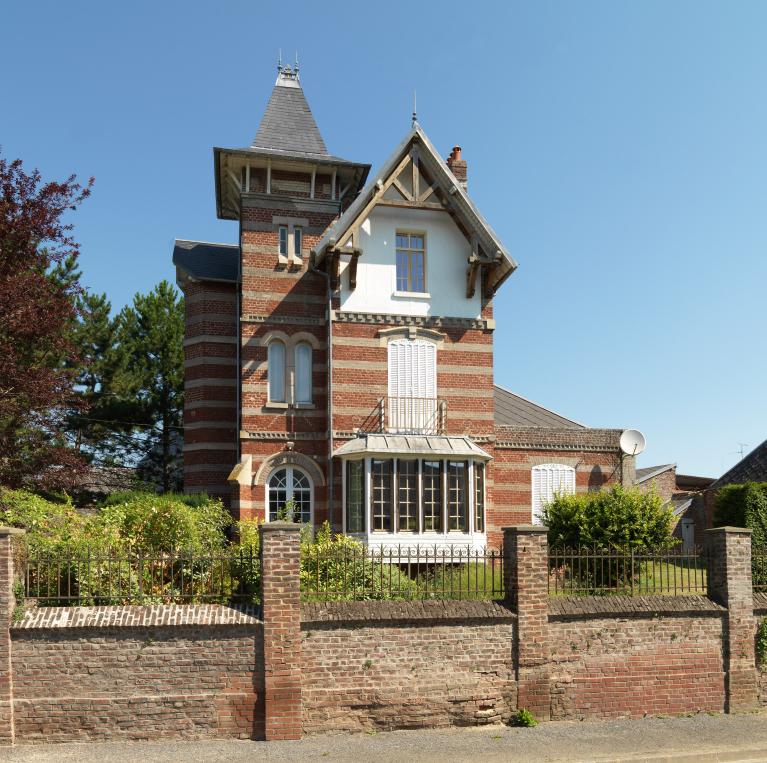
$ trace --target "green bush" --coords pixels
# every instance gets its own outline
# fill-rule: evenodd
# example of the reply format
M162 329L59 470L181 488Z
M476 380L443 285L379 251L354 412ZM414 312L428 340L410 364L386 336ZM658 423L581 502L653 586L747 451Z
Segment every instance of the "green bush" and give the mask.
M669 548L679 543L672 535L674 520L672 508L664 506L662 499L655 492L643 493L635 489L626 489L616 485L609 490L591 493L558 496L543 509L543 522L549 529L548 539L551 546L571 548L591 547L644 550Z
M538 722L530 711L525 708L521 708L512 717L511 721L513 726L526 727L531 728L537 726Z
M762 549L767 549L767 483L748 482L750 483L724 486L717 494L713 519L713 526L718 527L725 526L746 527L752 529L752 547Z

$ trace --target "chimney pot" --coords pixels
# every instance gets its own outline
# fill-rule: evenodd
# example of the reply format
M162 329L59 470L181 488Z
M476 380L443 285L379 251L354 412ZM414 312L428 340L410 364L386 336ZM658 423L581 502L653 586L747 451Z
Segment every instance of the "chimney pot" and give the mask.
M462 150L460 145L455 145L452 150L450 155L447 160L446 163L462 187L465 192L467 189L467 165L466 161L462 159Z

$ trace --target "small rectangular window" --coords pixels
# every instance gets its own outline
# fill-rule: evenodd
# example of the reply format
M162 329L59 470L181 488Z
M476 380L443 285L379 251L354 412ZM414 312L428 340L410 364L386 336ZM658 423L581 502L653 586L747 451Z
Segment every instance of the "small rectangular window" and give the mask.
M475 532L484 532L485 528L485 465L480 463L475 463L474 469L475 475Z
M396 291L421 292L426 292L425 279L425 238L423 234L398 233L396 237Z
M274 340L268 346L268 364L267 368L268 384L268 400L271 402L285 402L285 346L282 341Z
M365 462L361 460L347 461L346 486L346 532L351 533L359 533L364 532L365 482Z
M447 470L448 516L448 531L457 531L464 532L468 531L467 514L467 476L468 466L467 462L448 461Z
M288 230L287 226L279 226L279 255L287 257L288 255Z
M397 463L397 495L398 527L400 531L416 532L418 528L418 520L417 516L418 506L418 461L399 459Z
M441 532L442 528L442 462L423 460L422 465L422 496L423 532Z
M373 531L379 531L392 532L392 460L386 459L373 459L371 463L372 483L372 499L371 503L372 515L371 527Z
M302 229L299 227L294 227L294 256L299 258L302 257Z

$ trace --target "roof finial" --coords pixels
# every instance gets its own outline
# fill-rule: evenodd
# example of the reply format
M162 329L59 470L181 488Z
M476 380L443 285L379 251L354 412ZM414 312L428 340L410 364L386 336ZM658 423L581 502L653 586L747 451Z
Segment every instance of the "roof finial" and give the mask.
M413 94L413 104L412 123L413 128L418 124L417 119L417 107L416 92L414 89Z
M277 68L279 74L282 70L282 60L281 49L279 49L278 52L278 59Z
M299 71L299 59L297 51L295 53L295 61L294 70L297 75Z

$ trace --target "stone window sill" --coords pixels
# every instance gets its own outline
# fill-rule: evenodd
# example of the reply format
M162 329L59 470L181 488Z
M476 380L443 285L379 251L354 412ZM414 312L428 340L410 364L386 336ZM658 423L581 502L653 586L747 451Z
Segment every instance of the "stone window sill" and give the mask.
M269 401L264 405L264 409L267 410L271 409L278 410L287 410L289 406L288 407L288 403L284 402Z
M430 299L431 295L427 292L394 291L392 296L395 298L418 299Z

